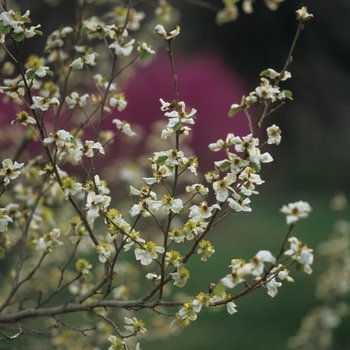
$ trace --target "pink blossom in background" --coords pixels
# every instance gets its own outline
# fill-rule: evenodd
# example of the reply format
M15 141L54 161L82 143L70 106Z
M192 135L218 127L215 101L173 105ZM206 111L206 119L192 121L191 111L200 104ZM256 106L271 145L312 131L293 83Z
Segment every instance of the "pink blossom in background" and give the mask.
M190 126L192 130L189 143L199 160L200 169L203 172L213 168L213 161L222 159L225 155L212 152L208 149L208 144L224 138L230 132L240 136L248 134L247 121L244 115L240 113L233 118L228 117L229 107L234 103L240 103L242 94L247 93L241 78L232 69L224 65L219 56L212 54L202 54L196 56L188 57L174 56L175 70L178 80L179 101L184 101L188 112L193 108L197 109L195 124ZM145 129L141 142L136 143L126 138L117 139L111 146L111 150L106 152L106 157L131 157L136 159L138 155L144 151L144 141L146 134L152 130L152 124L161 120L168 121L160 109L160 98L168 102L174 100L173 80L168 57L164 54L155 58L150 62L144 62L133 72L132 76L124 86L118 86L118 91L124 92L129 105L121 112L115 110L103 125L102 130L117 130L112 120L116 118L129 122L134 131L137 123ZM3 136L2 141L2 148L7 142L3 139L10 138L12 133L23 133L23 126L12 126L8 123L15 118L15 113L22 109L19 105L0 101L0 132ZM45 117L48 125L52 124L52 114L50 110ZM87 131L84 136L84 140L92 137L91 132ZM69 113L65 107L61 113ZM69 125L65 127L68 131L73 125Z

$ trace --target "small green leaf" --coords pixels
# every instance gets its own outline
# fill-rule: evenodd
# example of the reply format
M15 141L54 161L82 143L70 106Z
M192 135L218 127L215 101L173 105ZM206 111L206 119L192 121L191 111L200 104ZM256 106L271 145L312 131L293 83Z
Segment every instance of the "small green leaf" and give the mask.
M172 128L176 131L180 129L182 125L181 122L179 122Z
M13 33L13 37L15 41L20 42L24 40L25 39L25 35L22 31L21 33Z
M287 98L291 100L293 100L292 93L291 91L287 90L283 90L283 92L286 98Z
M34 30L34 31L37 35L41 35L42 37L43 33L43 32L39 30Z
M20 20L21 22L30 23L31 23L31 19L27 17L21 17Z
M145 61L149 59L151 55L148 51L145 50L141 50L139 56L142 61Z
M89 33L90 31L87 27L83 27L85 28L81 28L83 29L81 30L83 35L85 35Z
M261 76L270 76L271 72L270 74L270 70L265 70L261 72L260 75Z
M83 277L86 279L92 279L93 275L90 271L85 271L87 272L83 272Z
M50 70L46 70L46 72L49 76L53 76L54 74L54 72Z
M12 28L10 25L6 26L3 25L3 22L0 22L0 33L4 34L5 35L10 33Z
M33 70L28 70L26 74L27 79L28 79L30 80L35 78L35 71Z
M251 166L256 172L259 172L261 169L261 165L253 162L252 161Z
M226 291L226 287L220 282L217 284L216 285L214 289L214 294L218 296L222 296L225 292Z
M168 156L164 155L166 156L162 156L158 158L156 162L158 166L159 165L164 165L166 161L168 158Z
M234 108L230 109L229 114L228 112L229 117L232 117L242 108L238 107L236 108Z
M221 164L220 165L220 169L221 171L225 171L229 169L231 165L232 164L228 161L225 162Z

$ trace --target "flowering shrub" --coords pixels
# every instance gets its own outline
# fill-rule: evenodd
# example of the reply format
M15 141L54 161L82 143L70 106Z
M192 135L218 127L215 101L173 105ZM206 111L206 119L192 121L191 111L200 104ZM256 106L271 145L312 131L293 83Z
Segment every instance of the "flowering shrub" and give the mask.
M290 91L281 89L280 84L291 76L289 70L293 49L306 21L312 17L304 7L296 12L298 24L297 32L285 65L280 72L270 69L263 70L259 87L228 108L230 118L241 110L248 120L248 135L241 137L231 132L209 145L209 151L220 152L221 156L213 165L213 169L201 176L199 160L184 147L185 141L196 121L197 111L180 101L173 54L175 40L180 34L180 27L172 23L174 11L166 1L160 1L156 11L157 22L152 33L138 30L146 15L132 6L132 1L126 6L117 6L103 16L88 16L95 8L94 1L77 1L74 26L58 28L46 38L45 59L33 53L25 60L22 51L23 43L43 34L40 25L30 26L30 10L23 13L8 8L5 0L0 17L0 41L8 60L3 71L10 76L3 80L0 92L18 111L9 126L21 135L14 144L6 145L0 173L2 180L0 218L0 256L6 263L1 279L0 320L0 334L4 340L14 340L23 334L40 335L50 332L53 344L64 347L70 337L66 330L94 336L94 346L104 346L109 340L109 349L141 349L135 337L147 333L147 323L137 317L136 311L145 310L145 316L152 325L150 314L173 316L169 326L188 325L195 320L203 308L225 306L229 314L236 313L240 305L235 301L259 288L266 288L268 296L275 297L283 281L293 282L289 269L293 263L308 275L312 272L313 252L306 244L290 234L298 220L307 217L311 210L309 203L301 201L283 206L280 211L286 215L288 229L277 254L262 249L247 261L240 257L234 257L229 264L229 270L220 272L215 283L211 283L194 297L185 297L175 291L186 286L191 273L187 263L191 258L206 262L216 251L209 239L218 222L235 213L252 211L250 204L259 186L264 183L259 174L263 164L271 162L274 158L262 147L281 143L281 130L275 124L268 126L261 142L257 135L272 112L293 97ZM117 83L132 64L150 59L161 42L165 43L173 80L174 100L165 100L159 95L159 106L165 121L160 128L157 146L162 147L147 155L147 167L143 156L125 176L129 183L109 186L104 179L107 164L113 160L113 141L120 136L134 138L138 135L128 121L113 117L128 107L127 97ZM217 22L221 24L238 16L235 1L224 1L225 8L217 13ZM252 1L245 0L243 5L246 12L252 12ZM107 119L112 119L113 130L104 130ZM266 1L269 7L274 10L280 1ZM257 114L254 118L249 109L257 105ZM132 199L122 197L128 191Z

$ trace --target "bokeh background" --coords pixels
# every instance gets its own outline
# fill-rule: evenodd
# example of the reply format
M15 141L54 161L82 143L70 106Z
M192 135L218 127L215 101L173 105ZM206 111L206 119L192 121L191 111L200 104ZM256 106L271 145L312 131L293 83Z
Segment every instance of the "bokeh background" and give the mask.
M262 178L266 180L252 204L253 213L236 215L217 230L218 234L211 239L217 251L207 263L193 262L192 278L188 286L195 293L217 279L216 271L226 271L232 257L250 258L259 249L278 250L278 245L286 231L285 219L277 210L284 204L302 199L309 202L313 208L310 218L297 225L294 234L314 248L330 235L336 215L329 210L329 200L338 191L349 193L350 153L350 98L350 2L346 0L329 1L309 0L284 0L277 11L269 11L261 0L254 3L254 12L248 15L240 11L240 17L234 22L218 26L214 22L215 12L187 1L170 2L180 10L181 35L175 40L175 65L179 81L180 99L198 110L198 123L203 122L195 131L191 144L199 154L200 161L208 167L212 158L201 155L207 144L225 136L227 132L245 134L246 121L243 115L237 115L232 119L226 117L230 104L240 102L240 96L254 90L259 83L259 73L266 68L282 69L297 27L294 10L306 5L315 18L307 23L295 50L291 67L292 79L285 82L283 87L293 92L294 101L289 101L270 118L270 124L276 123L282 130L282 144L269 150L275 161L263 167ZM277 350L286 349L286 340L297 332L301 319L311 307L320 303L315 298L315 288L317 277L325 267L324 261L316 255L314 274L309 277L296 272L294 284L284 283L274 300L267 296L263 289L237 301L239 313L229 316L224 309L214 314L205 311L200 314L198 320L178 335L142 344L143 350L158 349L206 350L217 349L244 349ZM153 119L162 118L156 100L160 98L172 99L172 86L170 70L166 63L166 54L161 55L151 64L154 70L142 68L125 86L126 96L130 103L123 115L125 119L148 126ZM40 0L23 0L17 2L31 9L33 23L42 23L44 32L49 32L59 25L69 24L68 8L71 4L71 0L48 3ZM349 320L345 320L336 333L333 349L350 349ZM152 12L152 1L140 5L145 12ZM47 18L45 14L55 6L56 18ZM222 7L222 1L208 1L213 6ZM196 269L202 272L196 276Z

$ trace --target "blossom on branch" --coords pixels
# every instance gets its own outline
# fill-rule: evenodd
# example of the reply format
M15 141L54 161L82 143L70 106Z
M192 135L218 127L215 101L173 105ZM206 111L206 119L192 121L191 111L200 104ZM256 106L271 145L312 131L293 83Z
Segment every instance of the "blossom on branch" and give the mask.
M308 248L308 247L304 242L300 241L295 237L292 237L287 240L290 242L290 249L284 252L284 255L289 256L294 260L296 260L300 265L305 273L309 274L313 273L310 265L313 263L313 250Z
M17 161L13 162L11 159L7 158L2 161L2 166L4 167L0 169L0 176L4 176L3 183L4 181L4 186L7 186L10 182L10 181L15 179L22 173L18 170L23 167L24 163L17 163Z
M150 241L146 243L145 242L143 250L142 248L136 248L134 252L135 254L136 260L140 260L142 265L147 265L151 264L152 261L158 258L158 254L156 253L164 253L165 249L164 247L158 246L157 246L155 242L151 241Z
M307 218L312 209L308 202L301 201L297 201L299 202L290 203L286 206L285 204L280 210L280 212L286 214L286 219L287 225L295 224L300 218Z
M169 32L167 32L163 26L159 24L155 27L154 32L157 34L167 41L174 39L174 38L180 34L180 27L178 26L173 30Z
M8 230L8 225L9 221L11 224L13 221L11 217L7 215L6 209L4 208L0 208L0 232L4 232Z
M302 22L303 22L312 18L313 16L313 15L308 13L307 10L307 6L306 8L305 6L300 9L296 11L297 19Z
M49 137L45 138L43 141L44 144L49 144L53 142L55 142L58 147L61 147L70 146L73 141L74 138L73 137L70 133L64 130L60 130L54 133L50 133Z
M270 144L274 144L279 145L281 141L281 131L279 127L274 124L272 126L267 128L267 133L268 139L267 143Z
M53 247L55 247L63 245L63 242L59 241L58 238L60 237L60 233L61 233L59 229L55 228L50 232L46 234L42 237L37 240L36 238L33 242L38 250L42 250L43 252L47 253L51 252Z
M85 94L81 96L79 96L79 94L75 92L73 92L69 95L71 96L66 96L65 100L68 106L68 110L74 108L77 104L79 107L83 107L87 103L86 101L89 96L89 94Z
M29 107L32 109L39 109L42 111L47 111L50 106L53 105L58 105L60 104L58 99L56 97L50 98L46 98L39 96L33 96L33 98L32 98L34 103Z

